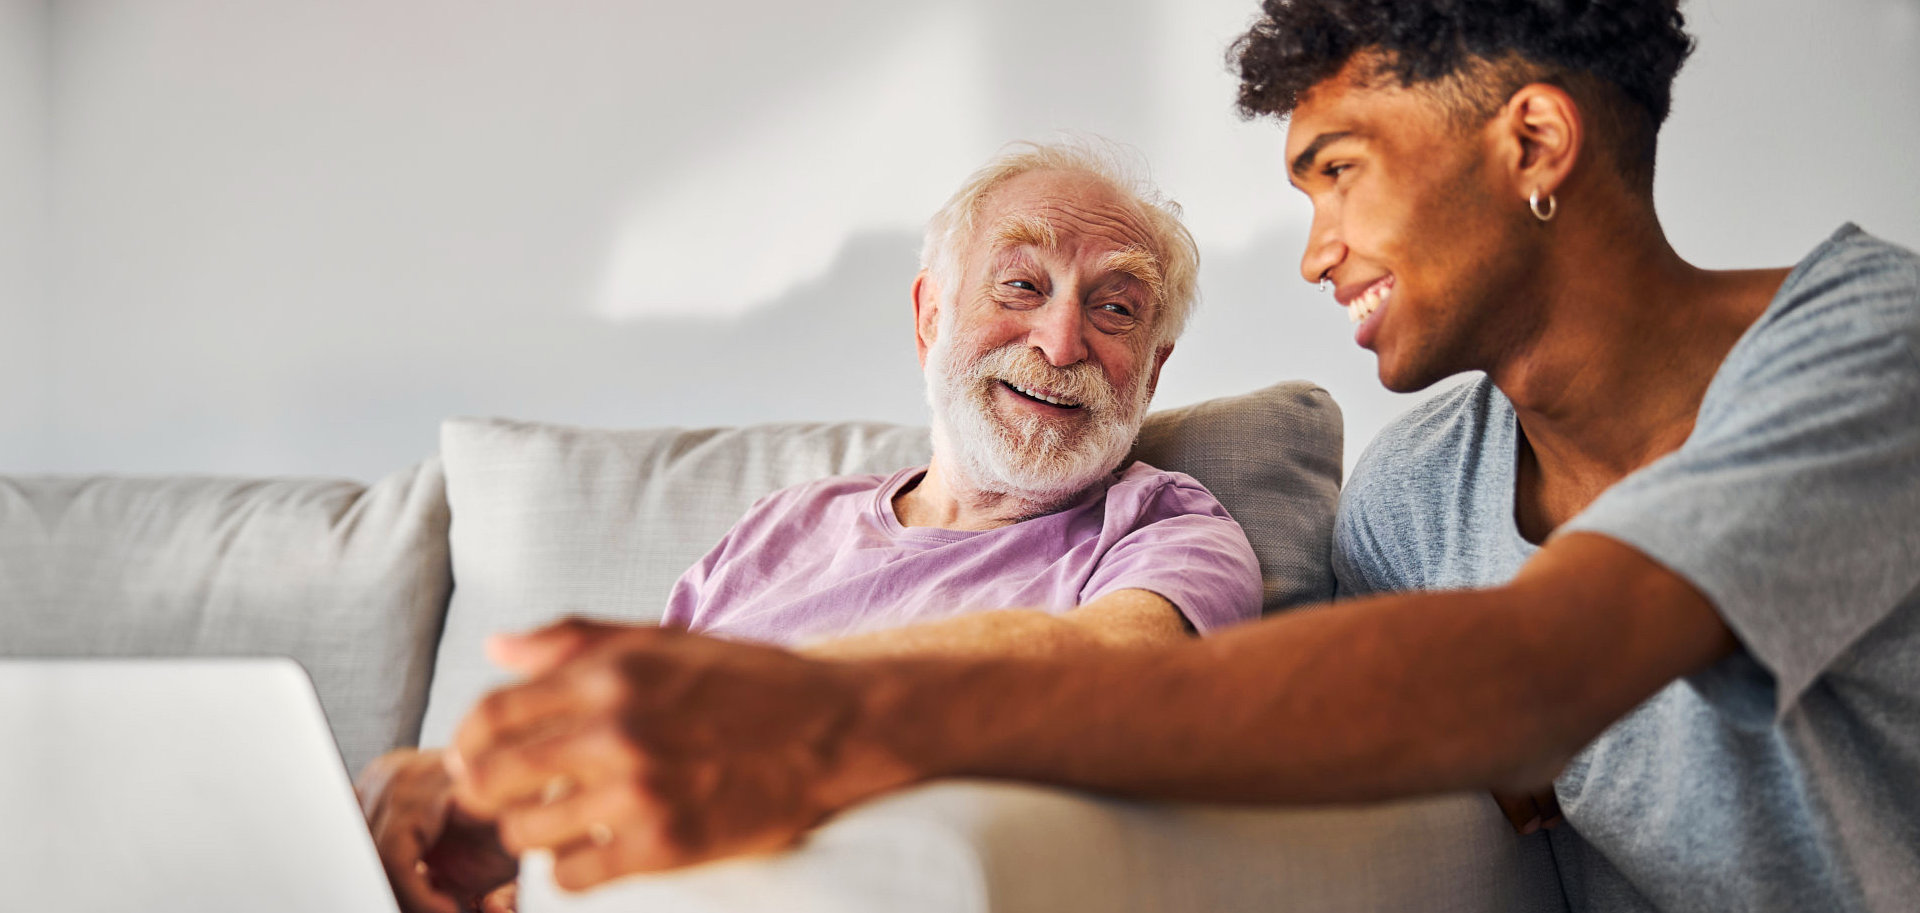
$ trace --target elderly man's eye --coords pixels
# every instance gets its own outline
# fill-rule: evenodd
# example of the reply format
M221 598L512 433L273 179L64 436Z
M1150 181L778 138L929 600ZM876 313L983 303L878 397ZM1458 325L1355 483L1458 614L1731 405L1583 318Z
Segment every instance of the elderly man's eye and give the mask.
M1138 321L1132 308L1120 302L1110 302L1095 307L1092 311L1091 321L1101 331L1110 334L1115 334L1129 331L1135 327Z
M1005 284L1015 288L1027 291L1038 291L1037 286L1031 281L1020 279L1008 280Z

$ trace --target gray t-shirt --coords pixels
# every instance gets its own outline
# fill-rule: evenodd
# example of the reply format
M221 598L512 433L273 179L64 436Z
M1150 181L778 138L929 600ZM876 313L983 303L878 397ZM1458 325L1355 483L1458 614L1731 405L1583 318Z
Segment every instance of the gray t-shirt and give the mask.
M1568 822L1547 839L1567 899L1575 910L1920 910L1920 257L1847 225L1799 263L1764 313L1730 351L1705 393L1693 432L1681 448L1623 479L1554 534L1587 530L1627 543L1694 584L1710 600L1746 649L1659 692L1584 748L1554 785ZM1512 404L1484 378L1439 395L1395 422L1369 446L1342 498L1332 559L1342 595L1491 586L1508 582L1536 549L1521 537L1513 521L1517 430Z

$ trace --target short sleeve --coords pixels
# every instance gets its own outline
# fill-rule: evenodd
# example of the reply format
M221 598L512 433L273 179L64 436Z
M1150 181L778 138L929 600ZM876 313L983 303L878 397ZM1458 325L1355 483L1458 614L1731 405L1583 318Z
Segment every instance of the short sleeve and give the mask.
M1776 677L1776 712L1785 713L1838 656L1896 608L1920 581L1920 365L1915 343L1919 305L1913 256L1878 244L1888 254L1847 265L1812 260L1789 278L1780 298L1738 344L1707 391L1693 433L1681 448L1619 482L1558 532L1596 532L1626 543L1691 582L1706 596L1753 656Z
M779 490L756 499L736 522L706 554L681 574L670 591L660 623L663 627L676 627L694 631L704 630L712 619L706 617L708 584L719 567L728 560L738 538L763 518L775 514L780 503L792 499L793 493L806 487L802 485Z
M1145 589L1156 593L1172 602L1198 633L1205 635L1259 617L1262 591L1259 563L1242 528L1204 486L1189 477L1168 472L1170 479L1143 499L1135 527L1109 546L1081 593L1082 604L1123 589Z
M664 627L674 627L699 631L700 613L706 581L730 545L733 529L729 531L711 550L677 579L671 590L660 623Z
M1372 521L1375 502L1367 496L1371 489L1350 485L1342 494L1336 517L1331 562L1335 578L1335 600L1349 599L1402 589L1387 580L1391 567Z

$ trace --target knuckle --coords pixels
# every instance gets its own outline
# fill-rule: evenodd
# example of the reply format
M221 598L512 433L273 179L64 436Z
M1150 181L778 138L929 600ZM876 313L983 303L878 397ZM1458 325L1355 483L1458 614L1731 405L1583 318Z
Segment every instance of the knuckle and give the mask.
M615 720L608 720L598 725L589 737L592 749L609 767L611 772L624 780L632 778L646 767L647 750L639 734L630 732Z
M671 808L676 797L680 797L682 792L677 781L664 766L655 765L644 768L626 778L633 800L632 813L655 818L664 816Z
M523 817L519 814L509 812L502 815L496 822L496 834L501 846L510 853L518 855L530 849L527 842Z
M639 695L626 673L623 662L596 663L584 672L580 684L583 697L596 709L605 710L623 707Z
M578 893L594 886L604 879L601 875L603 868L600 853L582 851L567 855L557 862L553 871L555 883L565 891Z
M503 726L507 719L512 697L512 685L490 691L478 701L470 715L469 721L473 726L473 736L484 737Z

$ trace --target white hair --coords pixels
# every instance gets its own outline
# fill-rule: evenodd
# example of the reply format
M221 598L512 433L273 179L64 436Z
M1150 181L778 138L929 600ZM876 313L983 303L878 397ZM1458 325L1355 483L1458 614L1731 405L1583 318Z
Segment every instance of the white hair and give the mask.
M990 192L1007 181L1030 172L1058 171L1088 174L1105 182L1134 203L1149 228L1154 257L1158 258L1162 282L1157 294L1154 334L1157 344L1170 344L1180 336L1197 298L1198 249L1181 219L1181 207L1146 180L1144 163L1137 152L1114 142L1090 136L1048 143L1021 142L1010 144L969 178L927 224L921 256L921 268L932 274L946 302L954 300L961 277L959 249L973 233L975 218Z

